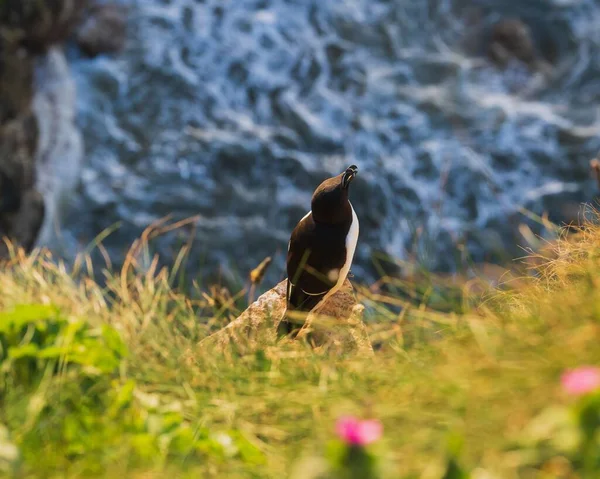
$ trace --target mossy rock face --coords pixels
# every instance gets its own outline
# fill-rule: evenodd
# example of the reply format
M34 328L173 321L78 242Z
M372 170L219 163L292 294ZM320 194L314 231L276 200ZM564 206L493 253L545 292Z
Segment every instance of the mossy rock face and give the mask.
M81 20L81 16L88 4L88 0L0 0L0 23L4 37L8 36L15 39L30 52L37 54L45 52L52 45L63 42L72 34L75 28Z
M22 16L27 10L28 1L21 2L0 0L0 238L6 237L27 250L32 249L43 218L43 200L34 187L35 181L35 158L38 140L38 126L32 107L34 92L34 55L23 45L24 33L21 22ZM8 257L8 250L5 241L0 241L0 259Z
M24 112L28 111L30 107L33 95L33 59L18 43L9 39L5 39L0 33L0 125L4 125L6 122L14 120Z
M28 110L25 114L0 126L0 237L6 237L28 251L32 248L42 224L44 208L43 198L35 188L35 149L38 133L36 120L32 112ZM8 254L7 246L3 241L0 245L0 258L6 258Z
M35 157L38 140L38 125L32 110L33 88L33 60L30 54L13 38L0 37L0 237L7 237L27 250L32 248L43 219L43 199L34 188L35 178ZM0 260L8 255L7 245L2 241L0 245Z
M104 52L114 52L123 47L126 35L126 10L115 4L85 0L0 0L0 260L7 258L9 253L4 238L29 252L38 238L48 236L49 226L58 208L56 198L60 197L63 186L76 176L80 162L80 138L71 117L56 115L56 103L64 110L72 107L74 91L70 91L67 69L61 61L57 62L52 47L58 46L73 37L84 53L92 56ZM45 91L44 79L35 92L34 67L49 63L60 69L49 69L56 74L62 73L59 91ZM61 176L59 181L54 180L65 163L69 165L67 179Z

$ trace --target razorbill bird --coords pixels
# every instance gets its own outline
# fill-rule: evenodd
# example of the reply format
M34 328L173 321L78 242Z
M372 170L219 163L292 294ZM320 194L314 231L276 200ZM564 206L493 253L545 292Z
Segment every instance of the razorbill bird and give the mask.
M323 181L313 193L310 211L302 218L292 232L288 247L287 262L287 270L288 278L286 296L286 312L279 326L279 334L290 334L294 329L286 314L290 311L309 312L316 309L342 286L349 272L355 251L359 232L359 222L348 196L350 184L357 175L358 167L352 164L341 174Z

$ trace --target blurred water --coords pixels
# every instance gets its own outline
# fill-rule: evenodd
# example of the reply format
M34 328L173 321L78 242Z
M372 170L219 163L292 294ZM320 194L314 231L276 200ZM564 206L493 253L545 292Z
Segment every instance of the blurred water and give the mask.
M417 261L437 270L454 270L462 243L474 261L501 260L518 254L516 228L525 219L518 211L523 207L540 214L547 209L554 221L573 220L579 202L591 200L596 188L588 173L588 161L599 150L600 40L600 3L596 1L541 0L484 2L436 0L146 0L131 3L131 34L126 52L117 59L82 60L71 57L78 88L79 121L85 136L87 156L81 187L64 228L64 249L71 254L116 221L122 221L121 228L104 241L117 265L128 246L150 222L172 212L177 219L199 214L189 266L191 273L244 275L267 255L275 255L275 265L268 275L271 283L283 276L284 256L290 231L309 208L311 192L321 180L354 163L360 166L359 180L352 185L351 198L362 225L353 273L358 280L368 281L377 274L371 263L373 255L384 254ZM531 25L539 51L553 68L548 75L532 74L517 66L500 72L485 58L486 30L498 19L518 15ZM188 229L164 236L156 245L166 263L188 237Z

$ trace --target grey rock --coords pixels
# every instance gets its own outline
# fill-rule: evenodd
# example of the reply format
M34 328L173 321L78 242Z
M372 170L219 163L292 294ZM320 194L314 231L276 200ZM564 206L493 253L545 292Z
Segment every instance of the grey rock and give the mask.
M536 52L529 27L521 20L516 18L504 19L495 24L492 29L489 50L490 57L496 62L501 65L505 65L511 58L515 58L529 65L533 64L536 59Z
M126 19L127 11L123 6L115 4L98 4L91 7L87 13L85 19L77 30L76 37L76 41L81 50L87 55L93 57L103 53L115 53L121 50L124 46L127 32L126 26Z
M295 340L306 339L313 347L333 352L372 355L373 351L363 319L364 306L357 303L350 280L346 280L341 289L328 299L319 310L318 315L313 313L309 314ZM224 352L235 347L252 349L261 348L277 342L277 329L285 311L286 279L262 295L237 318L224 328L201 342L199 347L213 347ZM281 341L291 341L289 338Z

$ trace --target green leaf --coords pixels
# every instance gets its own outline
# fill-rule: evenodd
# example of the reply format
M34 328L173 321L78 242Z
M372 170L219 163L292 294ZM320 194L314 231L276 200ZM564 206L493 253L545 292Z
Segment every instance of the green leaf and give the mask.
M128 352L125 344L117 330L112 327L108 325L102 325L102 336L108 348L119 356L119 358L123 358L127 356Z
M130 379L123 384L119 389L114 402L111 409L115 413L126 408L131 405L134 397L134 392L136 385L135 381Z
M28 324L35 323L48 320L56 317L58 311L54 307L41 305L22 305L15 307L12 311L0 313L0 333L7 332L13 330L19 329Z
M600 428L600 393L595 393L582 397L577 408L577 414L580 427L586 436L593 437Z
M33 344L26 344L19 347L12 347L8 349L8 357L12 359L18 359L28 357L38 357L39 353L39 349L37 345Z
M230 431L229 434L232 438L236 447L237 447L240 458L245 462L249 464L260 465L264 464L266 461L264 454L238 431Z
M194 446L195 439L193 431L188 427L182 427L177 430L172 439L170 445L170 452L174 454L186 455L190 453Z
M182 422L183 422L183 418L181 414L177 412L170 412L166 413L163 413L162 420L162 433L167 434L172 432L181 426Z
M341 467L346 454L346 450L347 446L343 442L339 440L331 440L326 444L325 454L328 460L331 464L336 466Z
M450 457L447 463L445 472L441 479L469 479L470 475L459 465L457 461L454 457Z
M70 348L66 347L51 346L46 348L40 349L37 355L40 358L44 359L59 358L68 354Z
M451 433L447 439L447 443L448 457L444 474L441 479L467 479L471 476L460 466L458 459L459 456L464 444L464 438L460 435L456 433Z
M150 434L146 433L136 434L131 438L131 444L133 448L137 455L144 459L151 459L156 458L159 454L159 450L157 446L156 437Z
M267 357L264 351L265 350L259 349L255 354L256 364L257 370L266 372L270 370L271 366L271 362Z

